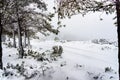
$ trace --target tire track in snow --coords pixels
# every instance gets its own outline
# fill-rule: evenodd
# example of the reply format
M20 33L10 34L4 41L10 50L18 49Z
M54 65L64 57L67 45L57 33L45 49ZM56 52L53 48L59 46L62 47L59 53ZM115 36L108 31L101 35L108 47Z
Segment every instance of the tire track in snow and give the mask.
M67 52L68 52L78 56L80 56L94 60L100 61L104 63L104 62L107 63L114 65L116 65L116 64L103 60L99 58L99 59L95 57L91 56L90 56L83 54L80 53L82 51L83 52L81 53L86 53L84 52L83 51L86 51L84 50L78 50L80 51L79 54L77 51L74 51L69 48L68 49L64 49L66 53ZM67 47L66 46L66 48L67 48ZM88 52L88 51L87 50L87 52Z
M90 50L89 50L78 48L73 47L69 46L65 46L64 44L64 47L67 47L72 49L81 50L87 52L98 53Z

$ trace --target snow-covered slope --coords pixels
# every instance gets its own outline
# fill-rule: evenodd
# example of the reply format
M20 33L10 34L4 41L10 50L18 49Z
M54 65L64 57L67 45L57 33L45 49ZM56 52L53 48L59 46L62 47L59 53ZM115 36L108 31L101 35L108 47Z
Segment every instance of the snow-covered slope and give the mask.
M53 61L38 61L32 57L28 57L23 59L18 59L17 50L13 48L9 48L4 45L3 46L3 60L4 66L5 68L8 64L14 64L12 65L21 64L24 62L25 74L29 76L30 74L30 76L34 73L36 73L36 75L31 78L26 78L26 80L119 80L118 75L118 51L116 46L108 44L97 44L93 43L90 41L68 41L70 42L64 41L57 41L59 42L51 41L42 41L42 42L39 40L33 40L31 41L32 49L33 50L41 53L45 51L46 52L48 56L51 53L52 49L53 46L57 45L57 46L61 45L63 47L63 51L62 56ZM5 72L4 71L0 71L0 80L25 80L25 76L20 75L15 69L9 69L7 70L13 73L13 75L7 75L9 76L1 75Z

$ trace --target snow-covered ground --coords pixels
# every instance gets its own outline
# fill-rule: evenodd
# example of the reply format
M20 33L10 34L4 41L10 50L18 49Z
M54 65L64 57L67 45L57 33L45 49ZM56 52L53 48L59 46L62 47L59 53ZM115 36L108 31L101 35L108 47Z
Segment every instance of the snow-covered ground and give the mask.
M21 73L15 68L7 67L6 70L2 71L0 71L0 80L119 80L118 73L118 50L116 46L115 45L105 44L97 44L93 43L90 41L49 41L31 40L32 50L38 52L42 54L44 52L46 56L49 60L47 60L39 61L30 56L25 57L27 58L21 59L18 58L17 49L13 48L9 48L5 45L3 45L3 59L4 67L5 67L12 64L14 66L18 64L21 65L24 63L24 66L23 64L25 70L21 76ZM63 48L63 52L61 57L58 57L54 60L49 59L52 51L52 47L56 45L57 46L61 45ZM7 74L9 75L5 75L5 72L9 73ZM27 78L26 76L27 74Z

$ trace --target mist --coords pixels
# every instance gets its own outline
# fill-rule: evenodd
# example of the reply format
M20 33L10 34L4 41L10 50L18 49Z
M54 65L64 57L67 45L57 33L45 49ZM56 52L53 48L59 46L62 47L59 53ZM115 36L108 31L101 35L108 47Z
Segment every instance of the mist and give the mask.
M64 24L67 26L60 29L60 33L57 35L50 34L52 35L47 38L47 39L50 38L48 39L53 39L55 37L59 37L60 39L67 40L83 40L98 39L100 38L111 39L117 40L117 29L115 25L114 26L115 20L112 19L115 17L115 14L110 14L108 15L102 12L98 12L94 13L90 12L92 13L89 13L83 17L83 16L79 14L80 15L75 15L70 18L71 19L66 18L62 20L62 24ZM52 0L46 0L49 5L48 4L48 9L50 12L54 12L53 8L54 4L54 1ZM56 26L57 28L57 23L56 25L57 19L57 15L52 21L52 25ZM104 20L99 20L102 18Z

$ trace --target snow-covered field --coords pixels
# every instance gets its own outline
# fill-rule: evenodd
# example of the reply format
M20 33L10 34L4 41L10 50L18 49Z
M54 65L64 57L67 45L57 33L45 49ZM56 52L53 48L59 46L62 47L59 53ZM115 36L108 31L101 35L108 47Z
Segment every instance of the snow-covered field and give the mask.
M93 43L90 41L48 41L32 40L31 43L32 46L32 50L41 53L39 54L43 54L44 51L44 56L49 60L46 60L40 61L31 56L28 56L23 59L19 59L17 49L13 48L9 48L5 45L3 45L3 59L4 67L6 67L4 71L0 71L0 80L119 80L118 73L118 50L116 46L112 44L113 45L107 44L97 44ZM63 48L63 52L61 57L58 57L54 59L56 60L49 59L52 51L52 47L56 45L59 46L60 44ZM16 66L22 66L21 69L25 69L24 70L22 74L15 66L18 65Z

